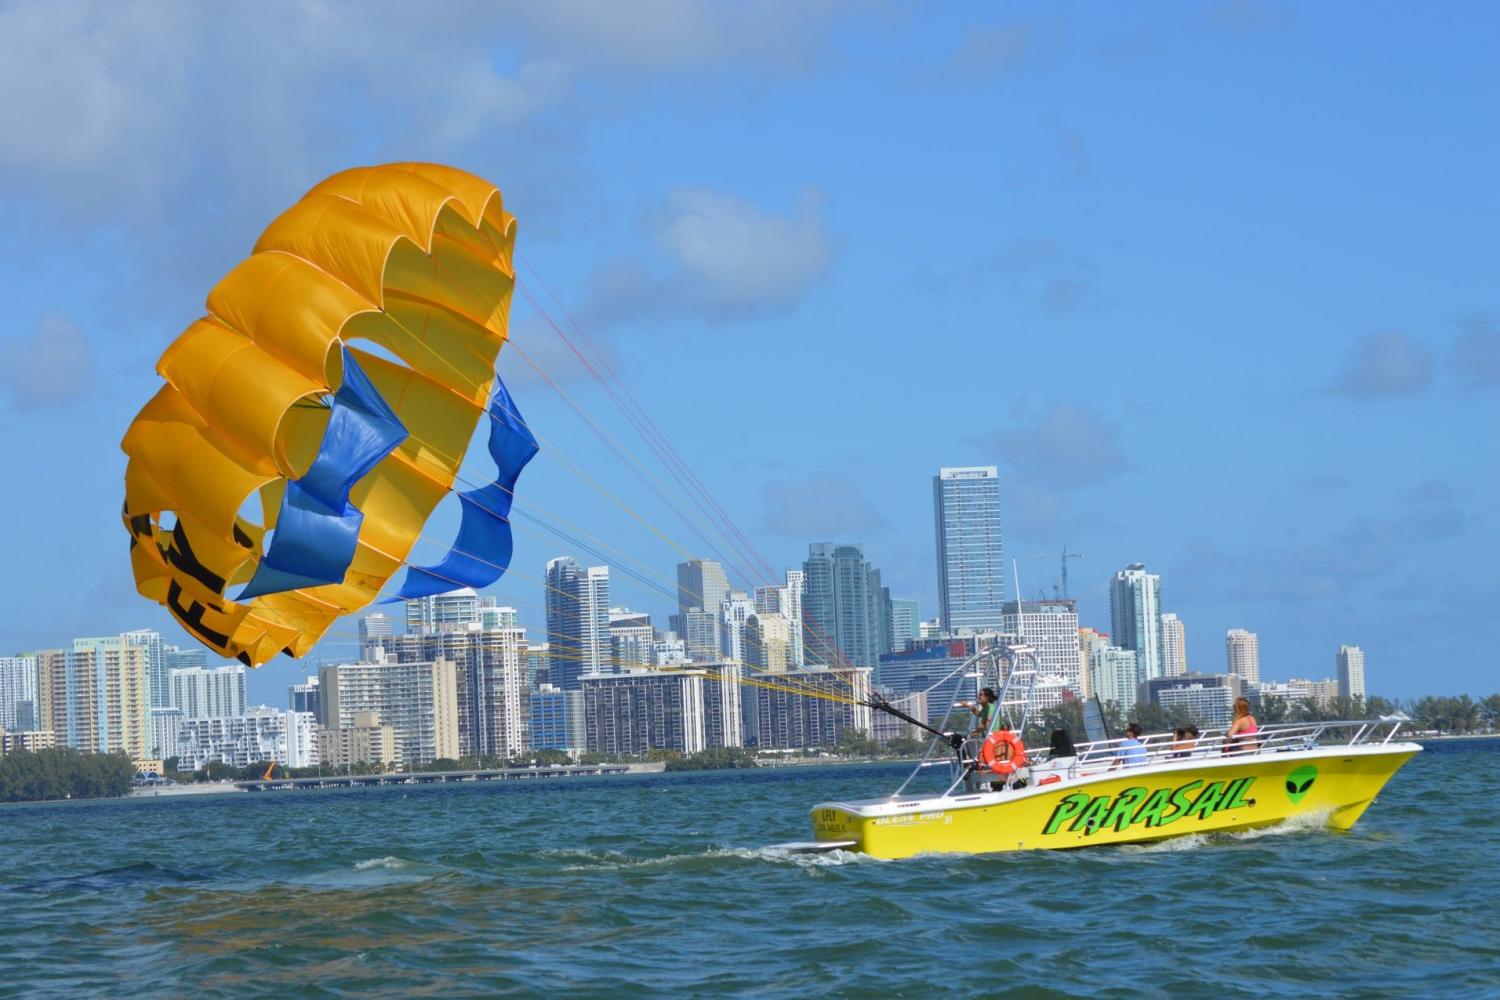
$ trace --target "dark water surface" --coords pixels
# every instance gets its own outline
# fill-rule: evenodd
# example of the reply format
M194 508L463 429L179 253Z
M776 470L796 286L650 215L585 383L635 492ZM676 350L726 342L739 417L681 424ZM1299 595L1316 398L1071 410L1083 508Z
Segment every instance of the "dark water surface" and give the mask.
M762 845L810 837L807 810L818 799L886 794L903 772L886 767L839 767L518 784L329 791L0 807L0 995L346 996L750 994L768 996L1500 996L1499 740L1434 744L1407 765L1350 835L1302 829L1169 842L1163 846L880 862L854 855L790 856Z

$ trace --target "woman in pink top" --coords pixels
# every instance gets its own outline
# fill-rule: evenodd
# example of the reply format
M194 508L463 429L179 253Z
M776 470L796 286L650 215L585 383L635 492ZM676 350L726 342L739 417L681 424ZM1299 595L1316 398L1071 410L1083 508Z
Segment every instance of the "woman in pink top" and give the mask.
M1225 753L1252 753L1258 749L1259 741L1253 738L1258 731L1258 726L1255 718L1250 712L1250 705L1247 698L1241 697L1235 701L1235 718L1226 734Z

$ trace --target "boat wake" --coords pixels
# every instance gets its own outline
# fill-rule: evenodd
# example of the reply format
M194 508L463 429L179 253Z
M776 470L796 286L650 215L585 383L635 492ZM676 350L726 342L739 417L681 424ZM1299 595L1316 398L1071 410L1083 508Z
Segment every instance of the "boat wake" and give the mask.
M1270 825L1243 830L1191 834L1149 843L1120 845L1118 849L1121 853L1134 854L1171 853L1195 850L1200 848L1252 841L1267 837L1295 835L1327 830L1332 810L1320 810L1293 816Z
M840 850L811 853L776 845L754 848L716 847L695 853L670 854L657 857L635 857L615 852L596 853L576 850L556 850L540 852L544 855L571 862L562 866L563 871L638 870L656 868L677 868L686 869L720 867L726 863L741 862L763 863L801 868L821 868L855 864L884 863L880 860L862 853Z

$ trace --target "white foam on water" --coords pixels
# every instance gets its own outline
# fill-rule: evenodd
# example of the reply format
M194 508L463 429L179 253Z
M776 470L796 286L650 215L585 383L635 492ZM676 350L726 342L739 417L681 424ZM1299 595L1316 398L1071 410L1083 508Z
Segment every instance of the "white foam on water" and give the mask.
M403 859L392 856L383 857L364 860L356 863L353 867L355 871L365 871L378 868L391 869L398 869L407 867L408 863Z
M686 854L673 854L652 858L634 858L610 852L597 855L577 851L563 852L559 851L539 852L556 856L565 854L581 861L587 859L592 863L577 863L563 867L564 871L605 871L677 866L707 860L730 859L767 862L806 868L834 867L849 864L880 862L881 860L862 853L843 850L820 852L802 852L774 847L754 848L711 848L700 853Z
M1279 836L1324 830L1328 828L1332 810L1324 809L1297 815L1268 826L1233 832L1227 835L1233 840L1253 840L1269 836Z

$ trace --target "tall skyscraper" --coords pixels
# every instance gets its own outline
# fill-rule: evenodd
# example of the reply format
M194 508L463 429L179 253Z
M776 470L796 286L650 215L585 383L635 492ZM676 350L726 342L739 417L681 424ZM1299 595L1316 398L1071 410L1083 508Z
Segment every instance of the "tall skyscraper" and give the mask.
M1164 613L1160 615L1161 633L1161 651L1163 676L1178 676L1188 673L1185 640L1185 630L1182 620L1174 613Z
M1001 538L998 476L996 467L943 467L933 481L940 616L944 630L999 628L1004 600L1004 565Z
M1111 582L1110 597L1113 641L1116 646L1134 651L1138 660L1137 683L1162 676L1160 608L1160 576L1146 572L1143 564L1136 563L1115 574Z
M288 706L291 711L310 714L316 717L321 717L318 683L318 677L312 676L301 683L290 685L288 692Z
M815 543L809 546L809 556L803 566L805 586L803 609L806 663L836 667L848 666L876 669L881 653L889 651L887 593L881 584L880 572L865 559L861 547L853 544Z
M1004 632L1018 636L1035 650L1039 668L1039 675L1033 703L1037 709L1054 707L1061 703L1061 695L1064 688L1082 696L1086 688L1080 664L1076 602L1070 599L1054 599L1035 602L1008 602L1004 607L1001 626ZM1049 678L1057 678L1063 684L1047 683Z
M711 662L720 658L722 624L719 611L709 612L701 608L693 607L670 617L671 630L683 640L685 655L693 661L702 663Z
M743 645L743 662L756 670L774 673L783 673L787 671L790 646L791 624L780 612L753 613L747 620L742 629Z
M1363 700L1366 696L1364 665L1364 653L1358 645L1340 645L1337 657L1338 697L1350 700L1358 699Z
M695 607L717 614L722 602L731 589L721 563L713 560L694 559L677 565L678 599L678 612L683 613Z
M578 678L585 674L605 672L610 656L609 615L609 572L606 566L580 568L571 557L562 557L548 561L546 602L550 649L548 674L550 682L566 690L578 690Z
M890 603L891 621L889 629L892 652L899 652L905 649L918 639L920 619L917 600L892 599Z
M1243 629L1229 629L1226 635L1226 644L1228 673L1252 684L1260 684L1260 671L1258 645L1258 635Z

